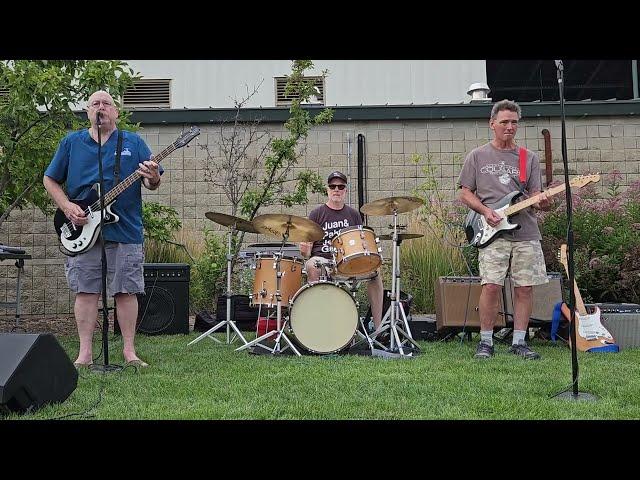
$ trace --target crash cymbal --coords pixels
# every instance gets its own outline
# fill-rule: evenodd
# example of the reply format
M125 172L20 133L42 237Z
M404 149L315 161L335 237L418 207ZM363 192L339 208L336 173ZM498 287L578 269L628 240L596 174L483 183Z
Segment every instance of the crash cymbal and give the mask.
M414 233L398 233L398 238L401 242L403 240L419 238L424 236L424 234ZM382 240L392 240L393 236L393 234L386 234L384 235L380 235L378 238Z
M393 215L394 209L399 213L403 213L408 212L417 208L424 204L423 200L416 197L401 196L397 197L389 197L370 202L364 205L360 208L361 212L367 215Z
M302 217L286 214L266 214L253 218L253 224L258 232L270 236L277 238L282 238L288 230L288 240L295 242L304 242L320 240L324 237L324 232L319 225L312 221Z
M254 225L250 221L241 218L226 214L215 212L206 212L205 215L206 217L216 223L226 226L233 226L235 223L235 228L238 230L250 233L258 233Z

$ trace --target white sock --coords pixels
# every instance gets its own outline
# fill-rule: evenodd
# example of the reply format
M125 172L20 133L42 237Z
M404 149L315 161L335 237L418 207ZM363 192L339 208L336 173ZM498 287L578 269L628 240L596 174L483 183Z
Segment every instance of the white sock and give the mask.
M514 328L513 335L512 345L521 344L527 343L525 341L526 330L515 330Z
M480 334L481 338L481 342L484 343L488 344L489 346L493 346L493 330L485 331L480 330Z

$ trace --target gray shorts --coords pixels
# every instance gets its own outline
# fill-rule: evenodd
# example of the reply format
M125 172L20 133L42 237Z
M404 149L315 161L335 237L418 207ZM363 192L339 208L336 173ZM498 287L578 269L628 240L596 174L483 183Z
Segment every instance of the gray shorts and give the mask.
M142 244L127 244L106 241L105 248L107 263L107 296L113 296L119 293L133 294L138 293L144 293L143 262L144 254ZM100 242L98 241L91 249L74 257L67 257L65 263L65 272L69 288L75 293L85 293L100 294L102 290L102 274Z

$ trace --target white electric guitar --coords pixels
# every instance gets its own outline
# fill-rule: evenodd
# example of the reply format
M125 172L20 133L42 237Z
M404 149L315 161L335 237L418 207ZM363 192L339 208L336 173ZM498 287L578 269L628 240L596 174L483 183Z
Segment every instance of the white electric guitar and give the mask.
M574 291L576 302L575 323L576 321L576 349L580 351L589 351L593 349L608 346L617 346L613 337L607 329L602 324L600 320L600 309L595 305L595 311L590 314L587 311L576 282L574 281ZM559 261L565 268L568 276L567 244L562 244L559 253ZM567 305L563 303L561 308L563 316L569 321L571 317L571 311Z

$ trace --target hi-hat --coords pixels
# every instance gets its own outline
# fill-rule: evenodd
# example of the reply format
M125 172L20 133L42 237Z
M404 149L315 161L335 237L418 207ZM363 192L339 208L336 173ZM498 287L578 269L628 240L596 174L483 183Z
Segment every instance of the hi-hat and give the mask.
M266 214L253 218L253 224L258 232L270 236L277 238L281 238L288 232L288 240L295 242L306 242L319 240L324 237L324 232L318 224L306 218L287 214Z
M231 226L235 225L235 228L238 230L250 233L259 233L253 224L253 223L245 219L226 214L215 212L206 212L205 215L208 219L216 223L226 226Z
M400 196L398 197L389 197L370 202L364 205L360 208L361 212L367 215L392 215L395 209L398 213L403 213L408 212L417 208L425 203L422 199L415 197Z
M419 238L424 236L424 234L416 233L398 233L398 238L401 242L403 240ZM378 238L382 240L392 240L393 238L393 234L386 234L384 235L380 235Z

